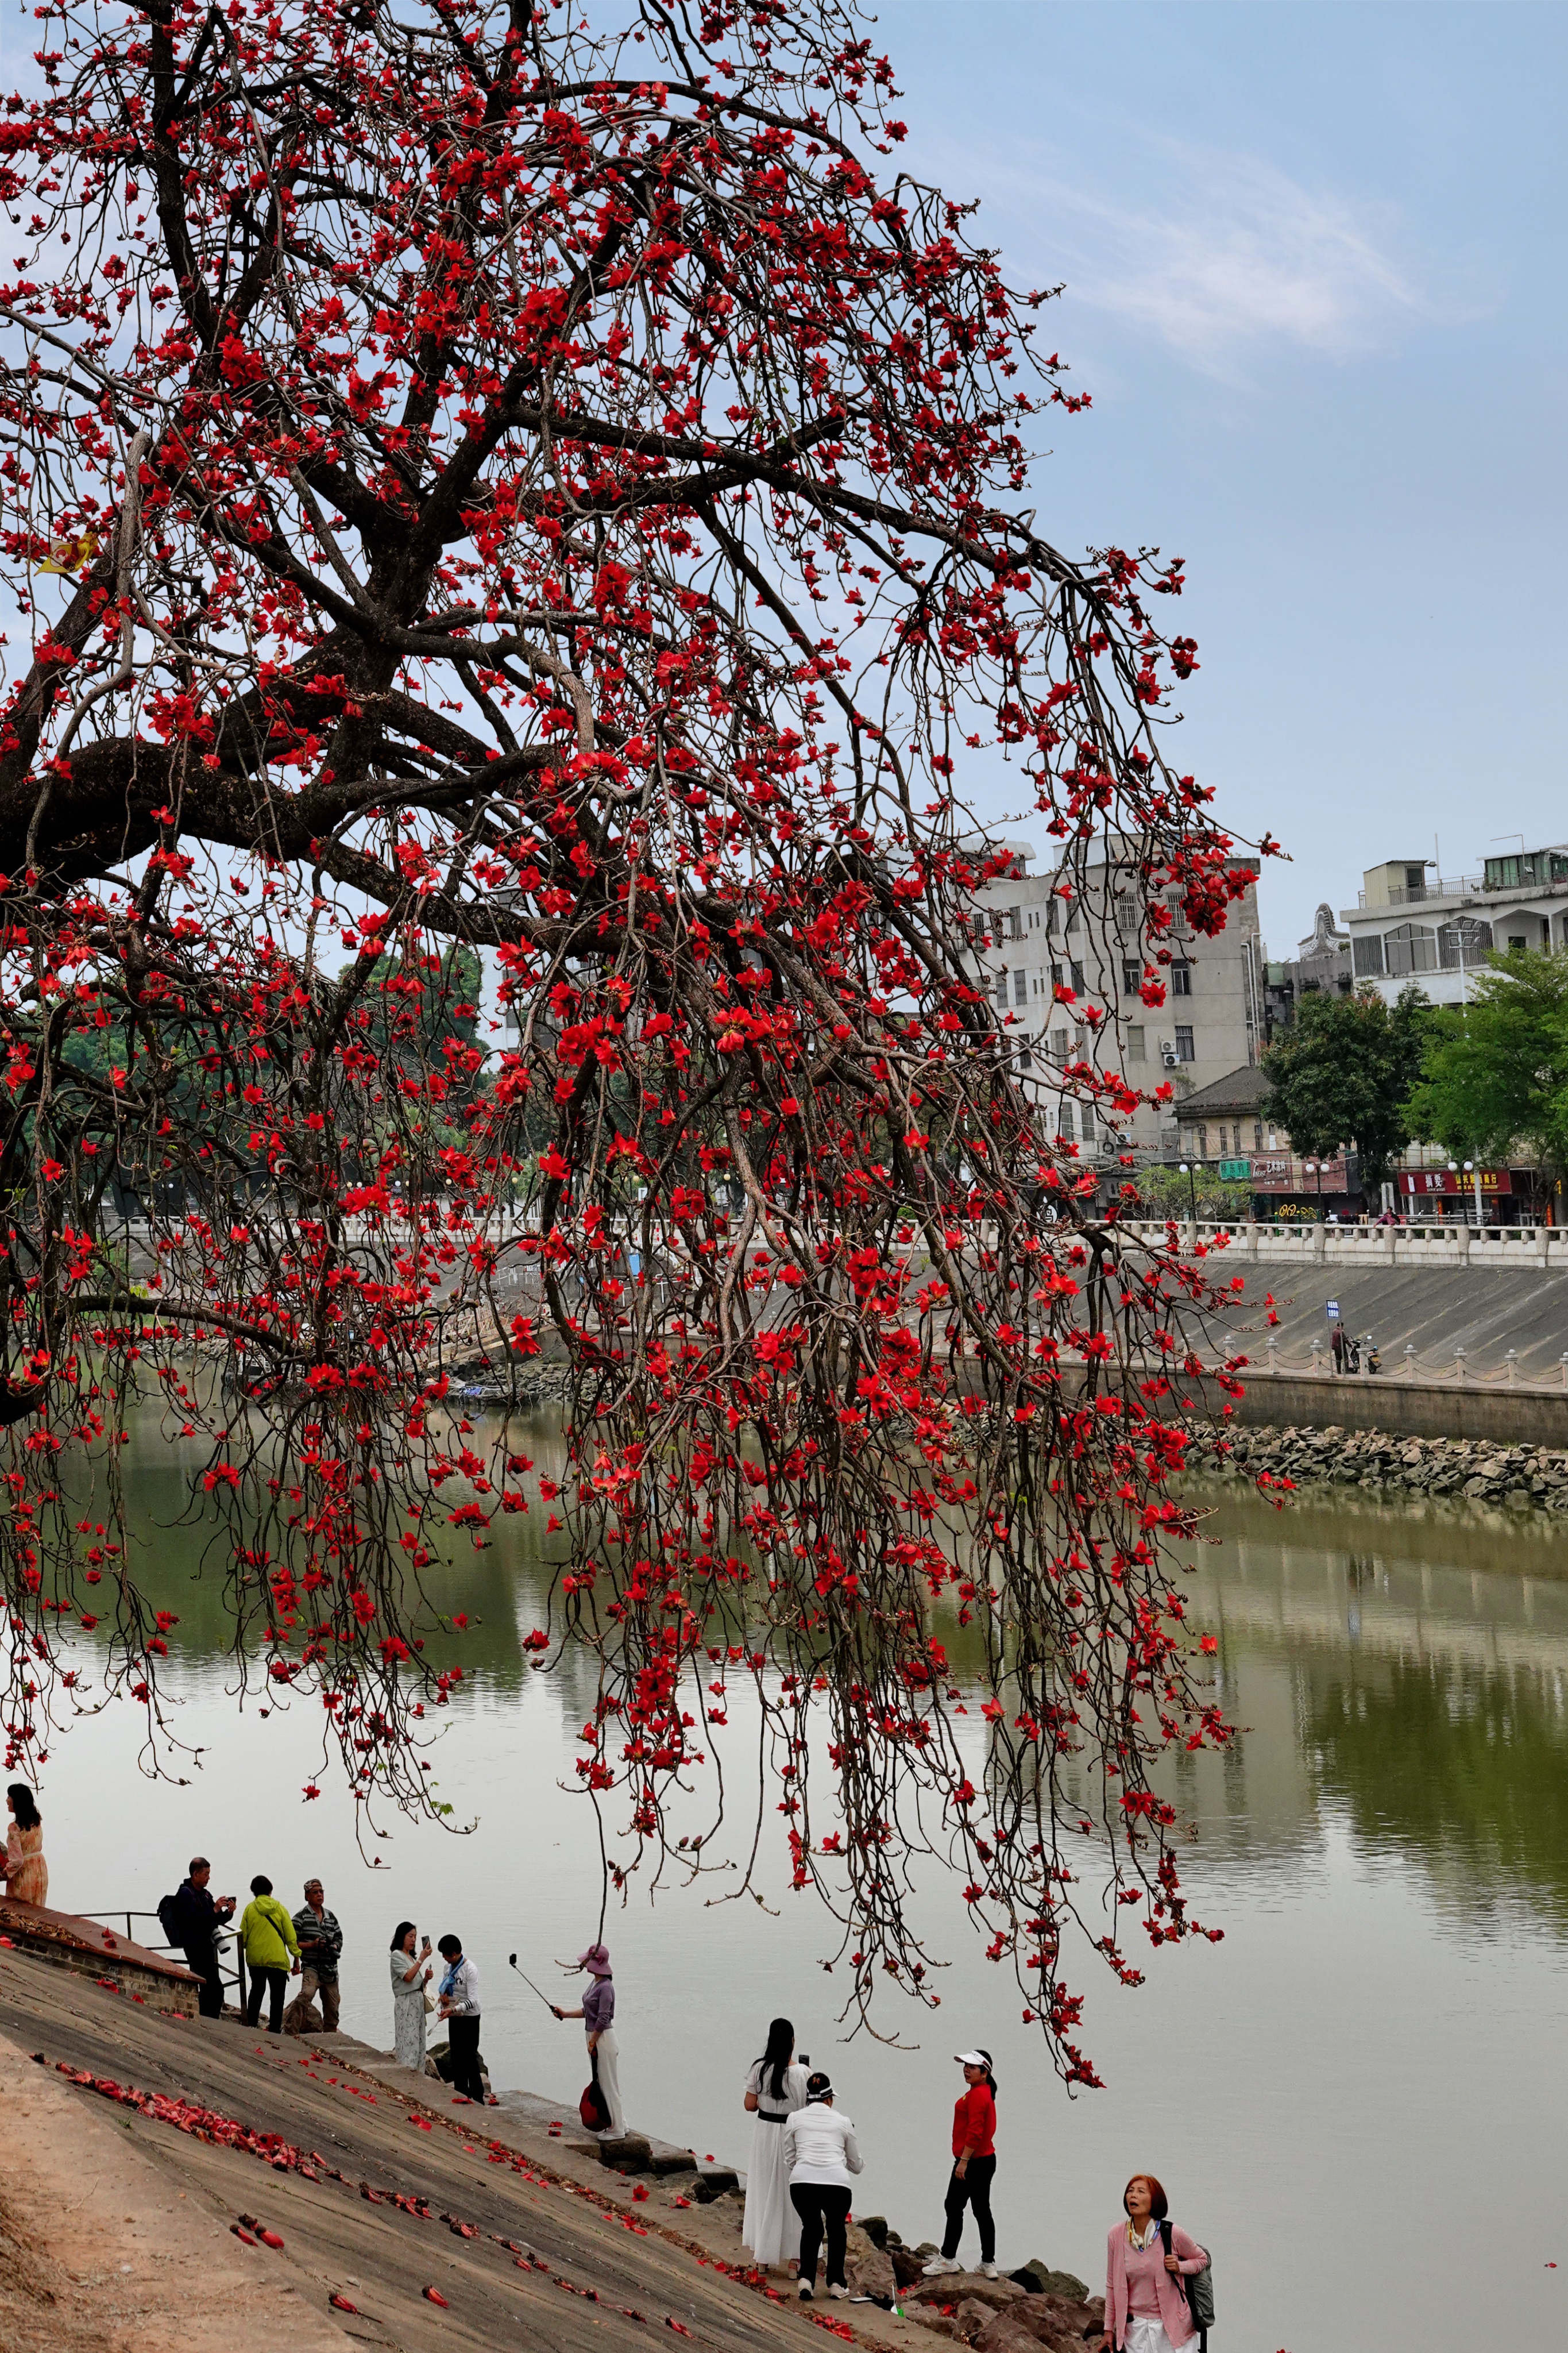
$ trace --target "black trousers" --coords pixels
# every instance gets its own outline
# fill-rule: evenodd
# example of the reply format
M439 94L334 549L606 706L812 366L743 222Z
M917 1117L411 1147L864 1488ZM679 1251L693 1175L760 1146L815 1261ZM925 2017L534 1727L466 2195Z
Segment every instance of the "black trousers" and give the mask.
M223 1989L218 1953L210 1938L204 1946L186 1946L184 1949L187 1967L204 1981L198 1998L200 2014L205 2017L221 2017L224 2004Z
M247 2024L253 2028L258 2024L264 1989L269 1998L269 2031L280 2034L289 1975L287 1969L275 1968L249 1969L249 1982L246 2011Z
M802 2223L799 2277L815 2284L818 2252L825 2229L826 2240L826 2278L827 2285L846 2285L847 2224L851 2204L851 2190L846 2186L802 2182L791 2184L790 2197Z
M479 2068L480 2018L476 2016L452 2016L447 2021L450 2056L453 2063L453 2083L455 2090L482 2103L485 2096Z
M995 2255L995 2230L989 2199L996 2168L995 2156L969 2158L964 2177L961 2179L954 2168L950 2179L945 2200L946 2224L942 2250L944 2259L955 2256L962 2240L965 2203L972 2208L980 2234L982 2263L994 2263Z

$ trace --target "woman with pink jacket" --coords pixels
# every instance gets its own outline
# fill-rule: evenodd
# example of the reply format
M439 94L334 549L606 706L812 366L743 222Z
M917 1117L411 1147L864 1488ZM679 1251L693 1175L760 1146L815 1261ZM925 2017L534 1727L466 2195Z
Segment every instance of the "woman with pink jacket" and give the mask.
M1197 2334L1180 2281L1203 2270L1209 2260L1202 2247L1179 2227L1171 2228L1171 2253L1166 2253L1161 2226L1169 2213L1166 2194L1156 2178L1142 2173L1128 2181L1122 2200L1127 2220L1109 2233L1105 2320L1108 2344L1117 2353L1179 2353Z

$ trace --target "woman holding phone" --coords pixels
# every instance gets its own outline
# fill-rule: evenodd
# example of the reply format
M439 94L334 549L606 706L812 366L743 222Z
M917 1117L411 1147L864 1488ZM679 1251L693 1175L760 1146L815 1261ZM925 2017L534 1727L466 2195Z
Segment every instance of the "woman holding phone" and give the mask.
M395 2055L397 2064L422 2073L425 2067L426 2022L426 1992L433 1971L427 1962L433 1947L427 1936L416 1950L417 1931L415 1923L405 1920L395 1930L390 1955L391 1985L395 2005Z

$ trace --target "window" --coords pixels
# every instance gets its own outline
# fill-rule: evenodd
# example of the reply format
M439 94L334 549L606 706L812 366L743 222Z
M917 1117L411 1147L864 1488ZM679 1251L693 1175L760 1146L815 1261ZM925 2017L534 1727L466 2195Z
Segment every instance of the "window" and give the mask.
M989 919L985 914L975 914L972 920L973 944L978 951L984 952L990 944L991 934Z
M1196 1127L1197 1143L1196 1147L1197 1157L1201 1161L1206 1161L1208 1157L1208 1133L1206 1124L1201 1123Z
M1006 976L1004 973L996 981L994 992L996 1007L999 1010L1005 1011L1007 1008L1007 987Z
M1080 906L1075 902L1068 909L1065 928L1068 934L1072 935L1079 932L1082 926Z
M1142 1063L1146 1061L1146 1029L1142 1026L1132 1026L1126 1030L1126 1059L1131 1063Z
M1047 936L1053 936L1057 934L1058 926L1060 902L1053 895L1047 903L1046 927Z
M1436 933L1435 926L1407 923L1395 927L1384 935L1383 944L1389 976L1395 976L1437 969Z
M1014 906L1007 911L1007 936L1013 939L1020 939L1023 935L1022 912L1020 907Z
M1510 934L1508 940L1508 948L1510 952L1525 950L1528 945L1527 938L1523 935Z
M1058 1133L1062 1140L1069 1143L1074 1141L1074 1116L1071 1103L1064 1101L1059 1107Z
M1142 966L1138 961L1131 959L1123 959L1121 966L1122 987L1125 993L1130 996L1137 996L1141 990L1142 978Z
M1095 1134L1095 1115L1091 1107L1083 1105L1080 1112L1080 1129L1082 1141L1086 1144L1093 1143Z
M1189 1025L1176 1025L1175 1029L1175 1044L1176 1059L1179 1063L1191 1063L1195 1060L1193 1027Z
M1253 1126L1253 1152L1261 1152L1263 1148L1263 1128L1261 1121L1255 1121Z
M1184 960L1173 961L1170 968L1172 997L1189 997L1192 993L1192 969L1190 964Z
M1379 934L1354 937L1352 955L1354 974L1358 976L1373 976L1382 975L1384 969L1384 943Z
M1069 1031L1065 1028L1058 1028L1051 1032L1051 1051L1058 1062L1065 1064L1069 1050Z
M1452 970L1481 964L1492 944L1492 932L1489 924L1474 917L1461 916L1439 928L1437 934L1439 961L1442 970Z
M1081 994L1085 987L1083 966L1081 963L1075 960L1070 964L1071 985L1075 992Z
M1221 1122L1218 1126L1218 1155L1222 1159L1227 1155L1227 1132L1226 1124Z
M1014 973L1014 1002L1016 1006L1024 1006L1026 1000L1028 976L1025 971L1020 970Z

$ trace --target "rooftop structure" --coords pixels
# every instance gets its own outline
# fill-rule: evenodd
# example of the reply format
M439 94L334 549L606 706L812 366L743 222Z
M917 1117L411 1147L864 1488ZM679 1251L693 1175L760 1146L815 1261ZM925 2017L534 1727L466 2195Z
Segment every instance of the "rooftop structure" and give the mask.
M1413 981L1436 1003L1456 1005L1467 1002L1476 972L1492 950L1549 950L1568 945L1568 845L1551 845L1484 860L1481 875L1441 877L1429 860L1394 860L1366 871L1356 908L1342 911L1350 936L1354 982L1377 988L1391 1003Z

